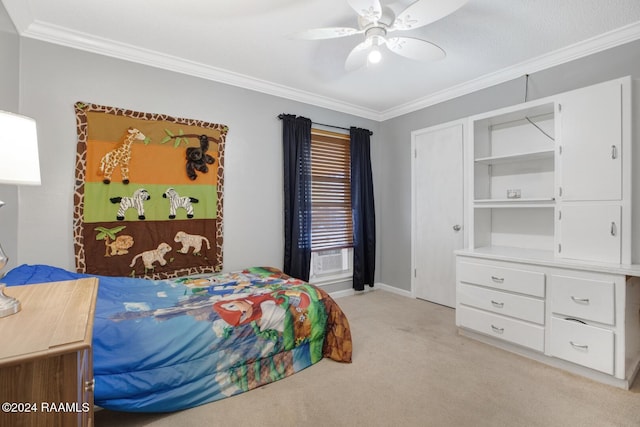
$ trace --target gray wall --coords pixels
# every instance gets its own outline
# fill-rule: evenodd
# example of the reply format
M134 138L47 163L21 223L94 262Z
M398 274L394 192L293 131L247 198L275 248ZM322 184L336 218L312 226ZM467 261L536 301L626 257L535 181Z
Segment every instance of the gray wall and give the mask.
M0 238L15 263L45 263L69 269L74 268L71 219L76 137L73 104L82 101L222 123L230 126L225 169L225 271L253 265L282 266L282 180L281 123L275 117L282 112L304 115L315 121L347 127L353 125L373 130L372 153L378 235L377 281L408 291L411 285L411 184L410 135L412 131L524 101L524 77L380 123L244 89L29 39L18 39L4 9L0 7L0 95L0 107L32 116L38 121L42 179L42 187L0 187L0 198L9 203L0 213ZM529 100L539 98L626 75L640 77L640 41L629 44L530 75ZM14 62L20 57L19 79L17 66L4 67ZM347 289L347 283L329 290ZM16 210L19 190L20 218Z
M317 122L347 127L354 125L373 130L372 153L375 168L379 126L376 122L240 88L30 39L22 38L21 43L20 102L21 112L37 119L39 133L42 186L21 188L19 229L20 239L18 258L20 263L43 263L70 269L74 268L72 233L73 191L77 135L73 105L77 101L81 101L173 116L199 119L229 125L225 164L224 233L224 269L228 271L255 265L268 265L281 268L283 260L283 207L281 122L276 115L283 113L303 115ZM349 283L341 288L351 288Z
M0 65L0 110L15 112L19 112L19 37L3 5L0 2ZM16 225L18 216L18 187L8 185L0 185L0 200L6 204L0 211L0 242L5 252L10 258L4 273L17 264L17 247L18 233ZM0 277L4 274L0 271Z
M525 77L514 80L383 122L381 128L380 156L383 160L379 180L383 186L378 190L382 199L380 215L380 245L381 251L380 282L408 291L411 290L411 132L416 130L523 102L525 91ZM640 40L530 75L528 101L628 75L640 79ZM635 209L634 224L640 224L639 212ZM634 198L637 202L640 195L637 190L640 185L635 185ZM639 241L637 228L634 232L634 240ZM633 108L638 111L637 97Z

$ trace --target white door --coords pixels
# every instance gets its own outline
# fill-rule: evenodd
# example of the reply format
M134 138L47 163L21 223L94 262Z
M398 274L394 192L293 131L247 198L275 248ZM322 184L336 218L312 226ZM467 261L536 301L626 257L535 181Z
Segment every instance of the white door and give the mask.
M455 124L448 124L412 132L412 145L414 156L412 164L413 174L413 219L412 224L413 270L412 291L416 297L451 307L455 307L455 261L454 250L462 249L464 244L463 219L463 124L459 121Z
M560 184L562 188L562 201L620 200L622 196L621 160L622 156L622 91L620 82L608 82L599 85L567 93L560 98L561 152L559 156L561 173Z

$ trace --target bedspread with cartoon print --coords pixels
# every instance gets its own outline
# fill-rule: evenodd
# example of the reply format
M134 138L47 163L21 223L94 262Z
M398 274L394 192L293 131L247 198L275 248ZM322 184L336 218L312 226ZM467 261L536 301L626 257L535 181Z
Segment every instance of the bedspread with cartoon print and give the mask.
M351 362L351 339L348 321L334 300L322 290L272 268L256 267L232 273L215 273L183 278L156 280L100 276L93 337L95 389L95 404L106 409L135 412L166 412L184 409L238 394L283 378L310 366L325 357L344 362ZM68 280L90 276L43 265L22 265L9 272L3 280L8 286Z

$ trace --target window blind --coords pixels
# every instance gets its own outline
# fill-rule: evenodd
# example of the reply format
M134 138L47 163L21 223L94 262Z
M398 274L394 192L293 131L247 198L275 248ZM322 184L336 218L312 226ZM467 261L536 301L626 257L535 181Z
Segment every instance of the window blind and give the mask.
M312 251L350 247L353 243L353 229L351 205L350 163L350 136L316 129L312 129L311 140L311 162L312 184L311 196L312 202Z

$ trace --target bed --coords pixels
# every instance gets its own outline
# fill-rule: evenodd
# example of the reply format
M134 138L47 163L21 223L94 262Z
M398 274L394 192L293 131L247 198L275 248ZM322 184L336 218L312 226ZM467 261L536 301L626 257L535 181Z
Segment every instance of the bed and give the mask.
M325 357L341 362L351 362L351 339L348 321L334 300L323 290L269 267L253 267L230 273L213 273L170 279L152 279L100 276L93 337L95 388L95 404L106 409L133 412L167 412L181 410L238 394L286 377L313 365ZM8 286L70 280L94 275L76 273L45 265L22 265L11 270L2 280Z

